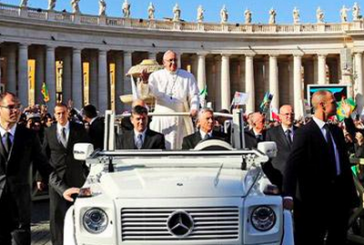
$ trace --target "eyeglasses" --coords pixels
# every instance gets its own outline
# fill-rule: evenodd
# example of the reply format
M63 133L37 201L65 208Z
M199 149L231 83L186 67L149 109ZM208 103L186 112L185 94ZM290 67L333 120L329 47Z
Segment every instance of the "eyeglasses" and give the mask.
M23 107L20 105L10 105L6 106L0 106L2 108L4 108L10 110L19 110Z
M170 63L175 62L173 63L177 63L177 59L166 59L165 61L169 62Z

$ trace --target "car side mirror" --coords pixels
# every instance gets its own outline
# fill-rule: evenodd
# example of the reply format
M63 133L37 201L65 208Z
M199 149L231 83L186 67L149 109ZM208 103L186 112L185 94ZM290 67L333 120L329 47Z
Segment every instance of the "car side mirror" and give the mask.
M277 153L277 146L275 142L271 141L264 141L266 142L262 142L258 143L257 149L262 152L270 158L272 158L276 157Z
M94 149L93 145L89 143L77 143L74 145L73 152L74 158L77 160L85 161L89 156L93 153Z

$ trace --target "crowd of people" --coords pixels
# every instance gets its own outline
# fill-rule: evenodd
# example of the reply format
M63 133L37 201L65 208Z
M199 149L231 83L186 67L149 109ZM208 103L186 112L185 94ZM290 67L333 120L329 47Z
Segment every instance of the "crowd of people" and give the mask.
M329 91L318 91L312 96L313 116L299 121L294 120L294 111L292 105L282 105L279 111L279 121L268 121L265 115L259 112L254 112L244 116L246 127L244 131L246 148L256 148L259 142L275 141L278 149L277 157L262 165L263 170L272 183L281 190L284 207L294 211L295 231L296 244L323 244L326 236L326 245L345 243L347 224L351 210L359 203L353 182L348 155L352 153L359 157L364 157L364 131L362 121L351 119L351 108L343 102L346 118L342 123L331 119L336 111L336 102L334 97ZM0 244L8 245L13 244L30 245L30 225L31 203L29 174L31 163L40 173L38 188L49 185L50 208L50 225L52 244L57 245L63 244L63 225L65 214L85 181L88 171L86 164L73 158L73 145L80 142L92 143L95 149L102 149L104 144L104 120L99 116L95 106L87 105L80 111L72 107L71 102L67 105L60 103L50 110L44 105L36 105L22 110L19 100L14 94L6 92L0 95L0 215L3 219L0 223ZM130 118L124 118L120 125L121 129L116 138L116 149L149 149L186 150L195 148L199 142L211 139L218 139L230 143L231 129L230 119L220 116L215 117L212 108L199 108L199 94L195 78L189 73L177 67L176 53L168 50L162 59L165 69L151 74L142 73L141 77L144 83L148 85L149 91L156 99L155 112L167 113L174 112L187 112L191 116L177 117L150 117L148 109L143 100L134 100ZM220 112L229 113L228 109Z

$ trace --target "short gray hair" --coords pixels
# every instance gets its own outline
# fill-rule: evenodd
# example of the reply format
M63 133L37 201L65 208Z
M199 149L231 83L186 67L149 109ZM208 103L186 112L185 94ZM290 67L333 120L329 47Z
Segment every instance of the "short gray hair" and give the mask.
M213 110L211 108L205 107L203 108L201 108L198 113L197 120L198 121L199 121L204 113L209 112L213 114Z
M176 55L176 54L177 53L172 50L168 50L164 53L163 58L163 60L165 60L167 55L170 53L172 53Z

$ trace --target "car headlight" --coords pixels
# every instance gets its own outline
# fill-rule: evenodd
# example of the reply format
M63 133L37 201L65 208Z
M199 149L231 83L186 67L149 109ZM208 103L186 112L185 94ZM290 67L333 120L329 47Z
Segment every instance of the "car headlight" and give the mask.
M87 231L94 234L98 234L104 231L106 228L108 224L108 217L106 213L101 209L97 208L94 208L87 210L83 216L83 225Z
M253 211L251 215L251 222L254 228L260 231L267 231L269 230L275 225L276 221L276 215L273 209L267 206L257 206Z

